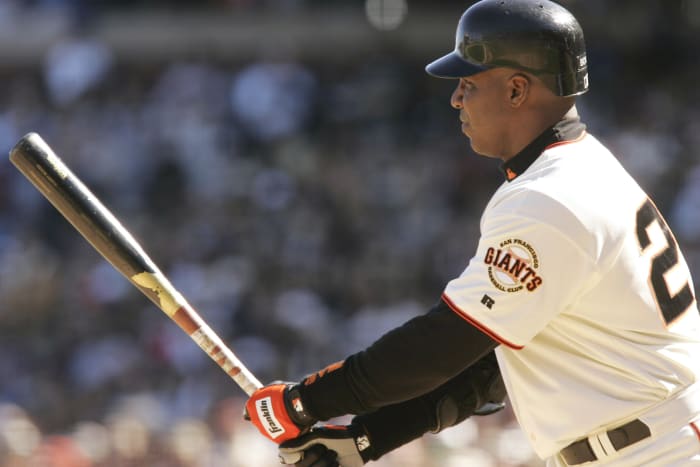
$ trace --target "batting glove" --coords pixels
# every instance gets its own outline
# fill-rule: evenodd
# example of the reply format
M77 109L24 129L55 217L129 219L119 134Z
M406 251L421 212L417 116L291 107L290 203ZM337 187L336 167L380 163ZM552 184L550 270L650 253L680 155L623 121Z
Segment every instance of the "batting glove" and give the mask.
M353 424L346 426L327 425L314 428L309 433L298 438L281 444L279 448L280 461L284 464L299 467L360 467L370 460L372 447L368 435L358 425Z
M246 403L244 418L250 420L257 429L267 438L278 444L288 440L296 438L308 430L316 421L312 416L305 411L299 394L297 384L276 382L258 389L254 392Z

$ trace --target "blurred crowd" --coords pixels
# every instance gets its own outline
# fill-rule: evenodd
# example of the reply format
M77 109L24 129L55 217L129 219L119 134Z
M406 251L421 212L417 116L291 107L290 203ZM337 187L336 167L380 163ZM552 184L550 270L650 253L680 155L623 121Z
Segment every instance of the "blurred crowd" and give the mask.
M472 154L448 102L453 83L426 77L422 67L434 57L403 53L341 63L318 60L224 62L199 58L145 64L120 61L105 44L88 39L51 46L39 65L0 68L0 151L6 154L24 133L36 131L129 229L172 282L258 378L295 380L372 342L386 330L429 308L439 297L445 283L463 270L476 245L480 212L502 179L495 162ZM0 164L0 466L258 467L277 464L274 447L255 433L241 417L245 394L174 324L102 259L7 160ZM579 109L590 130L611 148L657 202L675 232L693 271L700 273L700 132L697 53L690 46L700 36L700 8L693 1L571 1L563 2L578 15L588 36L591 91L580 99ZM437 435L430 435L386 457L376 466L539 466L508 409L496 415L475 419ZM80 6L84 1L11 2L15 9ZM250 7L256 3L233 0L207 3L218 8ZM129 2L129 8L161 6L163 2ZM300 8L316 2L277 1ZM455 21L465 2L445 2L455 7Z

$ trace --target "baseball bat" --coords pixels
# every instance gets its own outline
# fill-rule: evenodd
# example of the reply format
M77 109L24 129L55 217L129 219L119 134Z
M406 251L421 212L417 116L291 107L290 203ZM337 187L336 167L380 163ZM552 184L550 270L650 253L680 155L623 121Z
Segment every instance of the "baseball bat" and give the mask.
M32 132L21 138L10 152L10 160L18 169L104 258L171 319L249 395L262 385L207 324L148 256L141 246L120 222L64 163L38 134Z

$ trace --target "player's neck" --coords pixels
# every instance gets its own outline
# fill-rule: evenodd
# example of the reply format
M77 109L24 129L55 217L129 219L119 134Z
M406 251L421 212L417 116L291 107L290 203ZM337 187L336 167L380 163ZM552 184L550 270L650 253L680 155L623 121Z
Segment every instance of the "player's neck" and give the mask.
M513 129L511 133L513 136L499 158L505 162L519 153L546 130L565 118L576 118L579 114L573 101L568 106L562 105L545 109L540 109L536 112L523 113L521 118L513 121Z

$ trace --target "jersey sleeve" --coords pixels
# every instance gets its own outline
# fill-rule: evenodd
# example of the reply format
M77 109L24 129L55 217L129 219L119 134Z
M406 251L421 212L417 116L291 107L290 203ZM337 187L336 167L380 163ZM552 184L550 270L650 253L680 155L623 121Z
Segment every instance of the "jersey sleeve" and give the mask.
M539 219L504 213L485 216L482 223L482 235L475 255L461 275L448 283L442 297L450 307L463 318L498 342L514 349L521 349L558 314L566 310L582 292L587 282L593 279L595 272L595 265L583 248L571 239L581 235L566 235L561 229Z

